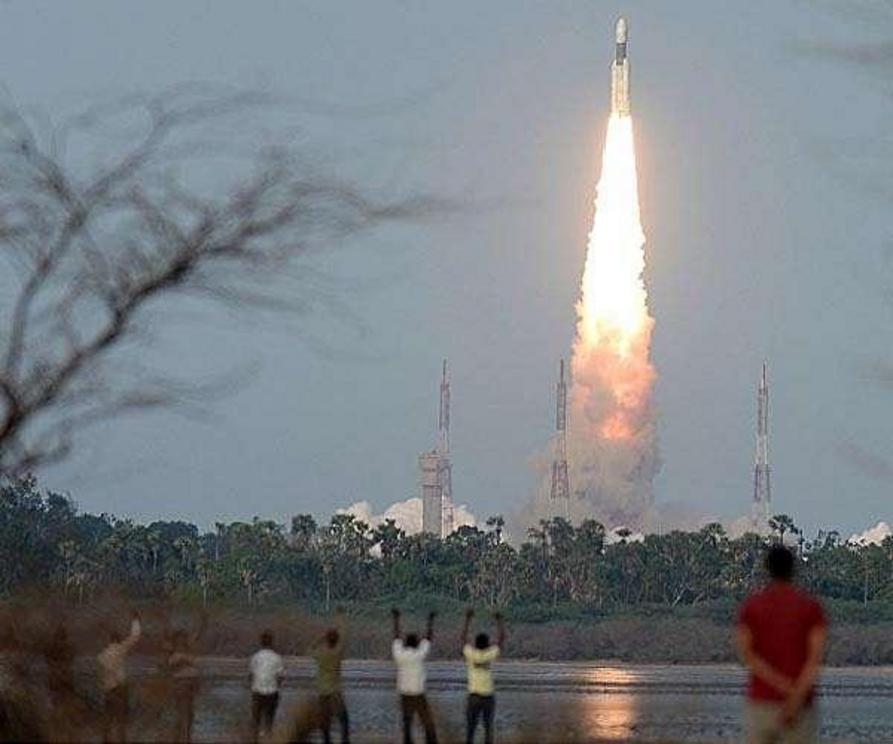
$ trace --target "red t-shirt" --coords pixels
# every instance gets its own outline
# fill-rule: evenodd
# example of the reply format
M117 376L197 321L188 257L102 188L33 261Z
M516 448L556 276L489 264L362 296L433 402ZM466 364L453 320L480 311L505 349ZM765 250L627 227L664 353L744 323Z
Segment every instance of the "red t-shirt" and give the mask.
M808 657L808 639L812 629L826 626L826 619L821 604L807 593L786 582L776 581L750 596L742 606L739 615L739 625L744 626L751 631L754 652L776 670L793 680L797 678L805 665ZM749 698L762 701L784 701L784 695L761 679L751 673L748 692Z

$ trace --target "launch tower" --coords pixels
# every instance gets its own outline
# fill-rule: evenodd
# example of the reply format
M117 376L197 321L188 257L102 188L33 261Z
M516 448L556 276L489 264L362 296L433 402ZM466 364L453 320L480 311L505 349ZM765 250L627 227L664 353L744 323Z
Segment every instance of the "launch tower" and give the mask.
M568 470L566 436L567 410L567 388L565 378L565 361L561 358L558 382L556 388L556 430L555 451L552 466L551 491L550 496L554 511L557 516L569 517L569 504L570 496Z
M438 419L438 441L434 449L419 456L419 463L421 482L422 514L422 531L432 534L440 538L452 533L454 525L454 510L451 481L450 440L450 386L447 370L447 361L443 360Z
M751 518L754 531L761 535L767 533L770 513L771 496L768 433L769 399L769 390L766 362L762 366L762 372L757 392L757 424L752 513Z

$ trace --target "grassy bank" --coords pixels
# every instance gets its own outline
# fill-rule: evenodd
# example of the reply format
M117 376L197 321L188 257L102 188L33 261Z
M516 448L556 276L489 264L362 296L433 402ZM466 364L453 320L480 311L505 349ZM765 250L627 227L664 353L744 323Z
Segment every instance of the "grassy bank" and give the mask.
M528 608L528 613L506 611L509 632L505 655L513 658L557 661L614 660L635 663L717 663L734 661L731 643L735 607L724 604L669 610L665 608L641 608L635 611L570 612L568 608ZM131 611L138 610L144 619L143 654L161 653L164 633L172 627L199 628L202 609L197 606L131 602L114 598L79 606L24 598L0 604L1 637L4 647L17 646L38 653L60 622L67 626L74 644L80 654L95 654L106 641L110 629L127 630ZM207 611L207 622L194 650L203 655L244 656L254 650L260 630L269 629L275 633L277 647L285 654L302 656L330 622L325 613L293 606L272 606L259 608L210 607ZM830 606L831 628L828 662L833 665L893 665L893 621L860 616L858 607ZM350 655L355 658L387 658L391 636L389 605L347 605ZM438 610L434 656L445 659L457 655L463 608L433 599L410 608L403 619L404 630L422 630L426 606ZM493 631L493 623L488 614L479 611L473 630Z

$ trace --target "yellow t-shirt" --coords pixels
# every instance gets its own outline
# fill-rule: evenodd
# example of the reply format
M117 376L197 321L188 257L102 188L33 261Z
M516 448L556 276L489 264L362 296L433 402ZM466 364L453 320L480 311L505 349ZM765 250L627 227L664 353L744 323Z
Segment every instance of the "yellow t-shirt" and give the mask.
M478 649L467 643L463 649L463 654L466 661L468 674L468 693L486 696L493 695L494 687L491 667L491 663L499 657L500 651L498 646L492 645L485 649Z

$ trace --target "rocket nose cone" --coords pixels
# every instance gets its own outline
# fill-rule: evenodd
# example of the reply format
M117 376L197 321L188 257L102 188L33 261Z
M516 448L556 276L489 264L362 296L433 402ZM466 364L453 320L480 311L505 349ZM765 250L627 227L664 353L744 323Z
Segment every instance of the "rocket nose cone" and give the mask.
M616 43L627 43L628 29L627 22L624 17L620 17L616 23L615 29Z

